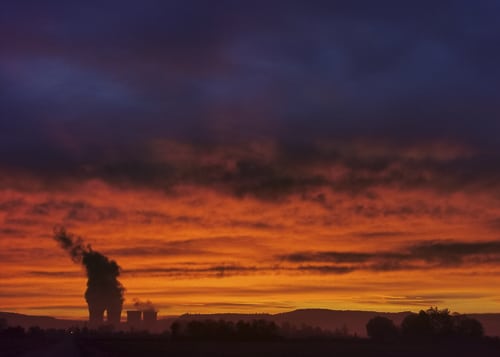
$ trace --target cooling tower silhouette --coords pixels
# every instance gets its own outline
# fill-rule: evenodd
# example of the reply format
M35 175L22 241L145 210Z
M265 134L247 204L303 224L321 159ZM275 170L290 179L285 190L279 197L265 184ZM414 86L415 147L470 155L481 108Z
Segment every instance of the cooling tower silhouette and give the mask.
M125 289L117 279L120 274L120 267L115 261L92 249L90 245L85 245L83 239L75 236L67 232L64 227L56 227L54 230L54 238L64 250L68 252L75 263L81 264L85 267L88 279L87 284L87 289L85 293L85 298L87 302L89 311L89 326L95 327L104 323L104 312L107 312L107 323L117 326L120 322L121 314L124 299L123 294Z

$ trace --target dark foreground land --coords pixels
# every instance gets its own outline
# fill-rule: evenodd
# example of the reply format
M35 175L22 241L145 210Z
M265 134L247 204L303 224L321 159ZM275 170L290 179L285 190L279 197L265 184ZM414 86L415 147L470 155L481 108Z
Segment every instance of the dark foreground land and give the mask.
M103 356L116 357L138 356L142 357L155 356L212 357L237 356L246 357L285 356L289 357L300 356L390 356L406 357L429 356L467 356L496 357L500 356L500 341L496 339L483 339L475 341L407 342L402 341L387 343L355 338L348 339L304 340L242 341L211 341L189 340L177 341L161 335L149 336L121 336L117 335L103 336L77 336L68 334L58 336L45 340L32 336L26 336L19 338L1 339L0 357L21 356L28 357L51 356L80 357Z
M368 321L365 327L370 338L361 338L345 329L330 331L305 325L295 326L288 323L279 326L273 321L262 319L243 321L180 319L173 322L167 330L154 333L129 326L129 330L119 329L111 325L104 325L94 329L75 327L63 329L42 329L38 327L31 327L26 330L22 327L8 327L4 320L0 334L0 357L40 357L44 356L85 357L173 356L192 357L264 357L335 356L434 357L449 356L500 357L500 338L484 337L482 325L476 320L460 314L450 314L448 310L431 309L404 317L399 327L386 317L376 316Z
M236 342L188 341L134 340L121 341L104 339L100 340L89 341L83 349L88 348L88 353L83 356L92 356L94 351L99 350L110 356L211 356L236 356L249 357L280 356L286 357L301 356L400 356L432 356L500 356L500 345L496 343L468 343L459 345L447 343L410 343L395 343L389 344L375 343L369 340L308 341L304 340Z

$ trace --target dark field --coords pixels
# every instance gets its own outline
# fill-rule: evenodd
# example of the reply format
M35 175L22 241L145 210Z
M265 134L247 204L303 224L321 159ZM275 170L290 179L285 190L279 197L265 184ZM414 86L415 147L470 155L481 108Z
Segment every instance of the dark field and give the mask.
M369 340L328 340L324 341L302 340L238 342L190 341L165 341L161 339L96 339L91 341L80 341L82 350L87 351L82 356L94 356L96 351L100 351L109 356L205 356L209 357L224 356L260 357L269 356L404 356L500 356L500 344L491 341L487 342L466 343L458 345L450 343L402 343L386 344L376 343Z
M56 356L73 357L183 356L210 357L238 356L246 357L345 356L392 356L396 357L439 356L476 356L481 357L500 356L500 338L484 337L482 327L478 321L459 314L450 315L448 310L433 309L407 315L398 328L389 318L378 316L370 319L365 327L370 338L362 338L345 330L330 331L305 325L298 327L285 323L279 327L275 322L262 319L248 321L202 320L178 319L171 324L170 328L160 333L153 333L146 330L118 330L111 325L103 325L96 329L72 327L65 329L42 329L38 327L7 327L4 320L4 329L0 331L0 356L11 357L17 356L28 357Z
M402 357L431 356L461 356L496 357L500 356L500 341L496 339L484 339L479 341L461 342L407 342L381 343L366 339L291 340L255 341L174 341L165 336L80 336L67 335L48 338L38 338L34 336L27 336L15 338L1 339L0 357L23 356L29 357L46 356L84 357L99 356L117 357L138 356L142 357L155 356L212 357L237 356L248 357L281 356L285 357L304 356L394 356Z

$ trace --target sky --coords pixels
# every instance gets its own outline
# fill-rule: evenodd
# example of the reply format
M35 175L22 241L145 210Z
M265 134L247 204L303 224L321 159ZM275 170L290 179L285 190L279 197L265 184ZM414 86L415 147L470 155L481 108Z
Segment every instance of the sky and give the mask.
M460 312L500 312L500 197L500 92L499 1L280 1L180 1L13 1L0 4L0 311L86 319L85 272L53 241L53 227L61 225L122 266L120 280L125 288L125 308L131 308L135 299L151 300L163 315L222 312L278 312L304 308L392 311L416 311L434 306Z

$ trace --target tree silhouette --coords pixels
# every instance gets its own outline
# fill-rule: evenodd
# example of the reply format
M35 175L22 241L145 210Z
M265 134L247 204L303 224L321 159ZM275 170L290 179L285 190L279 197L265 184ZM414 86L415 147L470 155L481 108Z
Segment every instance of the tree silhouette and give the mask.
M477 320L463 315L459 315L455 317L456 321L455 330L456 328L456 334L462 337L473 338L479 338L483 336L484 332L482 324Z
M177 339L206 340L271 340L278 338L278 326L272 321L262 319L249 321L239 321L235 323L231 321L206 319L208 320L175 321L171 326L172 338Z
M393 321L387 318L379 316L376 316L369 320L366 326L367 333L369 337L375 340L382 341L391 341L395 340L398 336L398 329L393 322Z
M429 317L425 311L421 310L418 314L412 313L405 317L401 324L401 331L404 336L412 338L423 337L428 337L432 335L432 331L431 324Z
M436 338L459 337L478 338L483 336L483 328L480 322L475 319L463 315L457 314L452 315L448 309L439 310L437 307L432 307L426 311L421 310L418 314L411 314L405 317L401 325L401 329L403 336L411 338Z
M435 336L441 336L439 337L449 336L454 333L454 322L449 310L447 309L440 310L436 307L432 307L426 311L427 315L429 316L429 320L431 325L432 334Z

